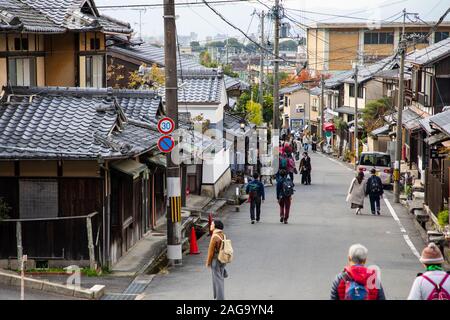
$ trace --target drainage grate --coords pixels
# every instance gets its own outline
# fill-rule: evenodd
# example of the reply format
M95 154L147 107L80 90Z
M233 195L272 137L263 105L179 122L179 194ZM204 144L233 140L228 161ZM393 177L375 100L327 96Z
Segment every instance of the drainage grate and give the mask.
M136 294L107 294L103 296L101 300L135 300L138 295Z
M143 293L150 282L148 281L133 281L129 286L124 292L124 294L132 294L137 295Z

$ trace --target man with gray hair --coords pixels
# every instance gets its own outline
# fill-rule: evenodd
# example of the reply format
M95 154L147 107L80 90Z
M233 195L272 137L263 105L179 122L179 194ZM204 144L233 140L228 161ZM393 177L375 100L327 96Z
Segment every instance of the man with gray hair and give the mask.
M377 274L375 270L371 270L366 267L365 266L367 259L368 252L367 248L360 244L354 244L349 248L348 257L348 264L340 274L338 274L332 285L331 294L331 300L385 300L385 295Z

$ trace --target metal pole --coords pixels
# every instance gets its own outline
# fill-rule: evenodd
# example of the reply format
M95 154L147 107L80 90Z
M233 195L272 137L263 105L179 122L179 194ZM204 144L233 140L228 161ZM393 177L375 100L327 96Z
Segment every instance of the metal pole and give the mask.
M321 76L321 93L320 112L320 128L319 133L320 131L320 137L322 141L325 137L325 134L323 126L324 126L324 77L322 73Z
M273 129L280 129L280 125L279 92L279 59L278 61L279 53L279 35L280 13L279 0L275 0L275 5L274 9L275 19L274 26L275 24L274 39L274 69L273 73L274 79L273 98L274 102L273 107L274 107L273 114Z
M260 44L261 42L260 57L260 65L259 86L259 101L262 107L264 101L263 96L263 87L264 67L264 47L265 49L264 40L264 22L265 14L263 10L261 13L261 39Z
M358 115L358 68L358 61L355 65L355 72L354 77L355 83L354 81L355 109L355 115L354 119L355 123L354 122L355 128L354 132L355 140L355 169L357 168L357 164L359 159L359 140L358 133L359 135L358 124L359 120Z
M167 254L170 264L175 265L181 264L182 258L181 233L181 201L180 170L179 166L172 161L171 153L167 153L166 159L167 159L166 177L167 181L167 246L168 244ZM164 41L165 55L165 92L167 116L171 118L175 124L175 130L178 129L178 102L177 100L178 86L176 55L176 36L175 13L175 5L174 0L164 0L164 30L165 37Z
M399 183L401 171L402 145L402 113L404 105L404 69L405 59L406 43L404 35L405 33L405 26L406 10L403 10L403 26L401 38L399 46L400 60L399 82L398 105L397 121L396 144L396 159L394 167L394 203L400 203L400 187Z

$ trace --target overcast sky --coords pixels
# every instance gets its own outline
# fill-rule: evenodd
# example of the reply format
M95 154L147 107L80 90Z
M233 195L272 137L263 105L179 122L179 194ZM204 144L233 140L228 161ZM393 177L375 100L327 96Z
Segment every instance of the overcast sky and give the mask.
M427 21L436 20L442 15L449 6L448 0L357 0L281 0L281 4L287 9L287 13L291 18L309 26L315 22L331 22L335 21L348 22L353 20L335 17L318 14L295 11L289 9L297 9L318 12L325 14L334 14L350 16L358 18L368 18L372 20L393 20L396 14L400 15L401 11L404 7L410 12L416 12L420 14L420 18ZM230 27L205 6L201 5L176 6L176 14L180 16L177 21L178 34L187 35L191 32L197 33L201 41L207 36L213 36L217 34L227 34L231 36L240 36L239 32ZM258 18L254 16L253 21L251 15L254 9L267 11L267 8L256 2L256 1L223 5L219 4L213 5L218 11L235 25L245 31L250 30L249 33L258 32ZM163 34L162 7L151 7L142 13L142 30L143 36L159 36ZM102 13L130 23L135 31L139 33L139 11L135 9L122 8L114 9L99 8ZM104 0L96 0L97 6L142 4L161 4L164 0ZM202 0L174 0L178 3L200 1ZM275 1L263 0L270 7ZM302 30L297 28L291 34L298 34ZM359 19L354 21L365 22Z

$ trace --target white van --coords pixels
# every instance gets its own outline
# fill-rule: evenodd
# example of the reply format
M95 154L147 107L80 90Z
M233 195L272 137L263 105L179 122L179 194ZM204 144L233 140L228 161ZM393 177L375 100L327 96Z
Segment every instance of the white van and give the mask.
M358 172L360 171L364 172L366 178L370 177L371 173L370 174L371 169L375 168L377 174L381 179L383 185L390 185L392 181L393 168L392 167L391 157L389 153L375 152L363 152L360 157L357 168Z

